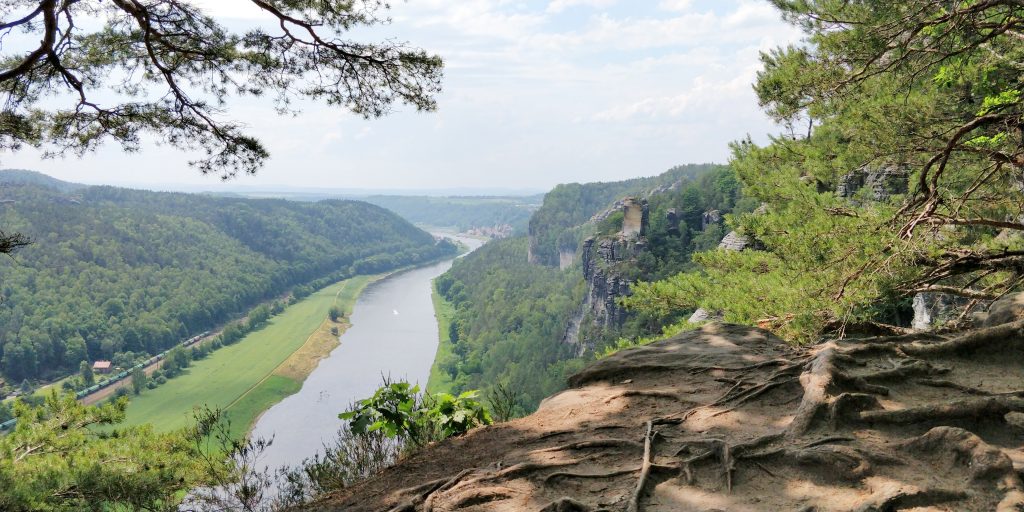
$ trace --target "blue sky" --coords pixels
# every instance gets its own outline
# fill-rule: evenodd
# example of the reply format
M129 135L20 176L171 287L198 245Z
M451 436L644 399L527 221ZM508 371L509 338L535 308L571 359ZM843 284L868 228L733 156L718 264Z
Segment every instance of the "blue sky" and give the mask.
M185 166L189 155L147 143L141 152L125 155L114 145L90 155L43 161L33 150L0 157L0 166L36 169L64 179L91 183L200 184L227 190L237 185L378 188L510 187L546 189L561 182L613 180L658 173L676 164L727 160L729 142L750 133L757 141L777 130L759 110L750 86L758 67L758 51L799 41L799 31L781 22L772 7L762 0L709 1L695 0L412 0L393 2L392 24L353 35L364 40L395 37L443 56L447 65L438 112L422 114L405 107L387 118L367 121L337 109L306 103L300 117L277 117L271 105L255 100L234 101L229 116L245 122L267 145L273 157L259 174L224 185ZM241 27L260 20L261 14L244 0L194 0L230 25Z

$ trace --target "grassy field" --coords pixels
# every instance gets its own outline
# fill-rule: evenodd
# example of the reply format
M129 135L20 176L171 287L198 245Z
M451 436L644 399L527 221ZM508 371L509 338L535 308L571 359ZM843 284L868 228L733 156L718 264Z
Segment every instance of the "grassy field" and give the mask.
M336 303L349 315L360 292L371 282L381 276L358 276L321 289L272 318L265 327L246 336L236 344L219 349L205 359L196 362L182 375L153 390L148 390L133 398L127 410L126 425L152 423L157 430L164 431L184 426L190 423L193 408L201 405L223 409L232 422L232 431L243 435L262 411L299 389L302 381L315 366L317 361L337 345L337 339L328 332L333 323L326 319L329 308ZM348 324L338 323L339 330Z
M452 352L453 348L449 333L450 325L454 310L453 306L438 294L437 290L432 285L432 299L439 330L439 345L431 369L426 389L430 393L451 392L453 383L449 375L439 368L439 362L446 359Z

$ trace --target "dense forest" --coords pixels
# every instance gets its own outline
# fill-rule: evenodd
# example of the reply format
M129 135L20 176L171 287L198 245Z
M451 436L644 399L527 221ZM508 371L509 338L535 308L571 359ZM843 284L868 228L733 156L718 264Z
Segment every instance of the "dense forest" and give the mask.
M534 261L546 265L558 266L559 262L559 248L575 249L582 234L581 228L596 214L609 207L612 202L629 195L645 194L662 187L666 188L677 182L699 176L715 166L711 164L689 164L675 167L657 176L611 182L575 183L558 185L544 196L543 205L530 217L529 230L531 238L531 255Z
M192 334L209 329L263 301L294 291L300 296L312 282L378 272L454 253L451 243L437 243L432 236L387 210L364 202L330 200L313 203L266 199L239 199L175 193L161 193L106 187L74 187L24 173L0 173L0 225L32 237L33 244L0 262L3 301L0 305L0 357L2 373L10 385L26 379L50 378L78 370L82 360L109 359L125 353L153 355Z
M448 197L373 195L359 199L388 209L417 224L439 227L455 228L461 232L472 228L508 225L517 233L524 233L531 214L540 205L541 195L516 197Z
M456 262L451 270L435 280L438 292L455 306L456 312L449 331L454 346L452 358L434 363L453 378L455 390L488 389L498 382L517 392L520 406L527 410L535 408L539 401L564 385L564 378L575 366L568 361L576 355L574 347L559 343L569 317L582 298L584 283L580 275L530 264L527 259L527 241L525 236L493 241Z
M450 331L454 353L434 363L452 378L455 391L481 388L489 391L499 384L516 392L521 413L531 411L544 397L564 386L566 376L599 353L602 347L622 337L636 338L659 333L664 326L678 320L686 309L666 313L644 312L630 316L623 325L596 325L587 318L581 330L590 349L563 342L573 316L579 311L588 287L578 263L562 271L555 265L529 261L528 251L547 244L542 241L531 246L528 237L522 236L490 243L456 262L450 271L436 280L437 291L456 308ZM559 185L544 198L544 206L529 220L533 236L570 239L574 245L584 237L616 236L622 226L623 212L611 209L616 201L630 195L647 198L650 222L646 231L647 247L638 257L616 262L615 272L634 282L655 280L695 269L689 258L695 252L716 247L726 232L721 222L705 226L704 213L715 209L725 215L735 211L752 211L757 204L743 197L735 174L730 167L718 165L690 165L676 167L659 176L618 182ZM675 209L678 224L669 223L668 210Z

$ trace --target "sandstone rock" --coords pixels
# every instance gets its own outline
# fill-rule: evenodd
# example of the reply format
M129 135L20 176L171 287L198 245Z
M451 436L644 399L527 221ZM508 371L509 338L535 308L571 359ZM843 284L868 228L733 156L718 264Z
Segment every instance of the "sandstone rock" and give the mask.
M706 231L710 227L718 224L722 222L722 216L720 210L712 210L702 214L702 231Z
M876 201L883 201L896 194L907 193L909 173L905 168L898 166L886 166L877 168L862 167L840 178L836 188L836 194L841 197L852 198L861 188L868 188L871 192L871 198Z
M967 301L960 297L942 293L925 292L916 294L913 298L912 304L914 315L911 326L914 330L928 330L942 325L955 318Z
M735 231L730 231L723 239L718 246L719 249L722 249L734 251L741 251L748 248L750 245L750 240L746 237L739 234Z
M716 321L722 319L721 313L716 313L712 314L703 308L698 308L691 316L688 320L689 323L697 323L709 321Z
M1024 292L1008 295L996 301L990 306L987 317L984 319L983 326L987 327L1012 322L1024 318Z

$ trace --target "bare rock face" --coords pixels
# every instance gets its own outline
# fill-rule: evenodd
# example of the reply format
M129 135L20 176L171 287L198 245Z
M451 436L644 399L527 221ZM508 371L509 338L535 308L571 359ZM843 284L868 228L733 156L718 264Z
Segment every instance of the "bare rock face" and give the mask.
M750 247L751 243L748 237L741 235L737 231L732 231L723 238L718 247L720 249L735 251L742 251Z
M648 204L646 200L640 200L633 198L627 198L622 201L622 210L624 214L623 224L620 232L620 236L625 237L638 237L645 236L649 220L649 215Z
M967 301L959 297L942 293L925 292L914 295L912 304L914 315L911 327L916 330L928 330L944 324L954 319L959 313Z
M624 277L615 270L616 263L633 259L646 249L646 241L623 238L607 238L599 240L590 238L584 241L582 249L582 260L583 274L588 286L588 292L584 302L584 309L588 309L597 323L603 326L620 326L627 316L627 312L618 304L618 299L629 295L632 282Z
M646 236L649 220L649 211L647 201L642 199L628 198L618 202L609 212L618 209L623 212L623 224L617 235L585 239L580 248L580 253L583 276L587 284L587 293L583 302L570 320L562 341L569 344L577 345L581 351L585 348L585 340L580 340L579 334L585 318L590 318L598 325L604 328L621 326L627 317L627 311L619 305L619 299L630 295L632 280L624 276L620 270L623 263L633 260L648 249Z
M1004 296L993 303L990 307L988 313L984 319L983 326L989 327L1008 323L1024 319L1024 292Z
M347 511L492 511L765 512L882 512L909 511L1018 512L1024 509L1021 462L1024 458L1024 429L1008 418L1024 411L1024 320L940 337L932 334L829 342L797 349L761 329L718 323L603 358L569 378L569 389L545 399L535 414L431 445L378 475L312 505L309 510Z
M722 223L722 216L720 210L711 210L702 214L702 222L701 220L702 231L706 231L710 227Z
M898 166L886 166L877 168L862 167L842 177L836 187L836 194L841 197L852 198L861 188L869 188L871 198L875 201L883 201L896 194L906 193L908 189L908 180L909 174L906 168Z
M681 220L676 209L674 208L669 208L666 213L666 221L668 226L668 230L671 235L678 236L680 233L680 228L679 230Z
M703 308L699 308L689 317L688 322L691 323L699 323L703 322L721 320L722 316L720 312L714 314L708 311Z

